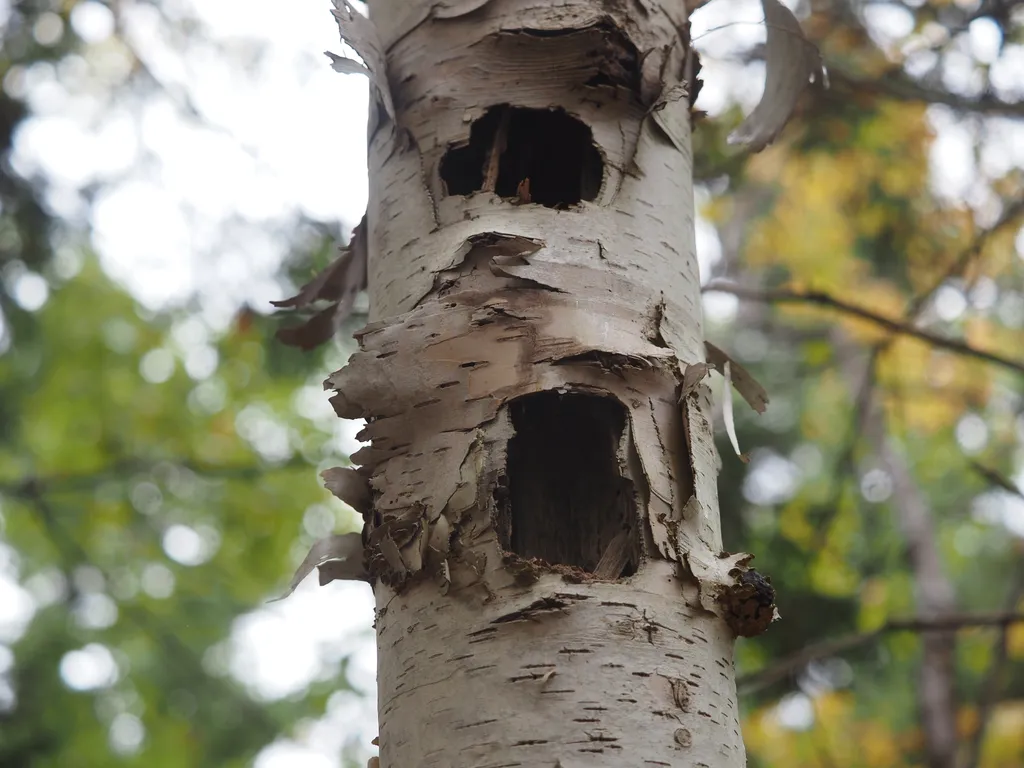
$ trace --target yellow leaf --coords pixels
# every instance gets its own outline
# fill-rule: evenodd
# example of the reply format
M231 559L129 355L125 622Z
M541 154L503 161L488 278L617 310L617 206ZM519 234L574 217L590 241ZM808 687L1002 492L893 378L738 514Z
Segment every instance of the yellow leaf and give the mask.
M863 724L858 735L857 748L861 752L858 762L873 768L886 768L903 765L903 754L889 725L884 723L872 721Z
M880 628L885 622L888 615L888 587L886 581L881 578L873 578L865 581L861 586L860 603L860 610L858 620L858 628L863 631L870 631Z
M836 597L845 597L855 593L860 582L860 573L849 565L833 551L822 549L810 567L810 577L811 583L815 590L821 594Z
M1017 623L1009 626L1007 632L1007 651L1010 658L1015 660L1024 658L1024 623Z
M779 515L779 532L786 538L804 548L810 547L815 538L815 530L808 520L806 504L800 501L794 501L784 506Z

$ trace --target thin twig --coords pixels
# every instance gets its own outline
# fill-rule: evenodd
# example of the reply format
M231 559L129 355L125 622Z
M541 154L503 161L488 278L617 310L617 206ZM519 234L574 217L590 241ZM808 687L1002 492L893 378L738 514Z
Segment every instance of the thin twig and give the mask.
M908 305L905 316L910 319L916 319L922 309L943 284L955 277L961 276L967 268L980 254L989 240L1007 226L1014 223L1024 212L1024 197L1020 197L1005 207L998 220L991 226L980 231L971 242L949 266L942 275L930 287L913 298Z
M743 676L737 681L742 693L751 693L773 684L799 671L809 663L818 659L838 655L874 641L890 632L941 632L980 627L1005 627L1017 623L1024 623L1024 612L998 612L997 613L953 614L931 619L923 618L893 619L887 622L878 629L873 631L853 634L812 644L759 671Z
M879 94L903 101L921 102L946 105L955 110L966 112L999 115L1010 117L1024 117L1024 101L1007 102L990 95L985 95L975 98L965 97L945 90L934 90L919 84L901 74L894 73L878 78L860 78L845 71L833 62L827 62L832 85L842 84L854 90Z
M1024 499L1024 492L1013 482L999 473L995 470L973 460L970 464L973 470L994 485L1011 494L1016 496L1021 499Z
M789 289L754 289L716 282L712 282L702 288L702 292L719 292L731 294L743 299L768 303L798 303L813 304L837 310L870 322L895 334L917 338L936 347L1005 367L1018 373L1024 374L1024 361L1019 361L991 352L975 348L964 342L938 335L929 331L917 328L902 321L893 319L833 297L821 291L808 291Z

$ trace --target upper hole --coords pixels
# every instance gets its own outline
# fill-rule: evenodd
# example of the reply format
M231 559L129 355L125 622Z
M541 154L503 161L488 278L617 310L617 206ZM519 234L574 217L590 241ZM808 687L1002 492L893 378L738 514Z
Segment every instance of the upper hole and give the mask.
M448 195L467 195L480 190L492 191L504 198L561 208L597 197L603 176L603 160L594 143L591 128L562 109L528 109L504 105L494 106L472 124L469 144L448 149L440 164L440 174Z

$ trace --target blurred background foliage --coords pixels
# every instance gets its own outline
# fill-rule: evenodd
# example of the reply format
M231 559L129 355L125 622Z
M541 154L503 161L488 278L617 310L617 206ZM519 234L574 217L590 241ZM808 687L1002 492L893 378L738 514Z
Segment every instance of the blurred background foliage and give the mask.
M364 98L357 77L320 76L319 52L335 38L325 3L221 2L0 1L0 766L334 766L365 761L373 716L369 597L355 587L305 588L284 603L267 606L314 538L357 525L350 511L319 488L316 471L346 461L354 429L335 420L320 384L350 350L347 334L329 349L308 355L278 345L268 306L327 262L361 212ZM1024 764L1024 625L962 626L953 634L890 629L889 622L1024 611L1024 183L1024 7L1011 0L864 2L821 0L792 4L829 67L831 89L811 91L777 143L754 157L727 145L725 136L757 99L763 78L758 3L714 0L693 17L705 69L695 150L708 337L732 353L771 393L767 414L737 413L744 464L723 439L722 513L727 549L750 551L778 588L782 619L764 636L737 644L745 733L752 766L903 766L1013 768ZM924 702L917 689L929 670L950 700ZM288 35L281 14L322 33L325 43ZM934 742L944 716L957 732L952 748ZM265 149L273 137L307 149L305 156ZM252 92L252 102L230 102L227 92ZM312 183L284 175L300 164ZM334 206L334 191L356 201ZM842 647L815 644L852 636Z

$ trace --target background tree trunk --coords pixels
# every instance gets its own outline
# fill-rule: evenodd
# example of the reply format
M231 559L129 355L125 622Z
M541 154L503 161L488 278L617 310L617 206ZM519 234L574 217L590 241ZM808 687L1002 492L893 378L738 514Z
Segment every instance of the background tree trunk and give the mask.
M878 454L893 477L895 510L906 541L906 551L913 575L918 616L927 619L941 619L954 613L956 608L955 593L941 561L935 529L927 499L917 485L905 458L887 435L880 413L876 410L872 416L876 421L871 430ZM956 714L955 675L955 634L951 632L929 632L922 635L923 652L918 680L918 703L925 739L925 750L930 768L955 768L958 743Z
M366 227L372 323L359 334L360 349L330 381L339 416L369 420L362 437L372 443L352 457L370 481L374 499L364 533L376 597L381 764L386 767L479 766L744 765L732 660L733 637L722 598L754 595L732 587L747 558L722 554L709 391L701 382L682 387L685 367L705 360L693 223L688 27L684 3L570 1L556 5L518 0L376 0L370 7L375 30L342 1L336 13L344 36L361 52L375 85L369 132L370 199ZM760 617L772 615L762 589L751 610Z

